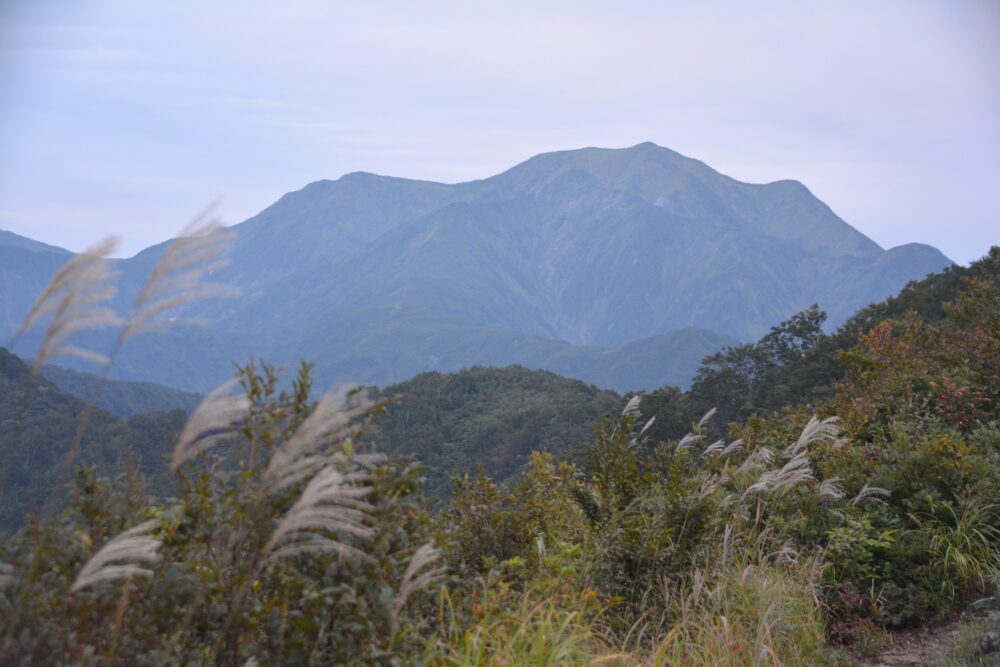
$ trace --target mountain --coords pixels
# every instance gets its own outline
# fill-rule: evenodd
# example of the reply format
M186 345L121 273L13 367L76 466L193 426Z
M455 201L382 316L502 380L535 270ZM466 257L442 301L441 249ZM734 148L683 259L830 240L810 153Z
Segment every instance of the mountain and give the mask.
M170 412L174 410L181 410L189 415L204 397L200 394L179 390L148 382L109 380L102 381L98 375L79 371L54 365L47 365L41 369L42 375L61 390L111 413L119 417L126 418L152 412ZM99 385L100 393L94 397Z
M240 300L199 302L181 314L213 321L211 329L178 327L131 342L115 365L116 377L147 380L203 392L231 373L231 362L255 354L287 366L302 357L316 361L319 380L387 384L428 370L449 371L477 364L518 364L557 371L619 390L653 388L671 381L686 387L701 357L735 341L755 340L774 324L815 302L828 312L834 328L858 308L892 294L908 282L951 264L937 249L913 243L886 251L839 218L800 183L785 181L759 185L738 182L673 151L647 143L625 149L590 148L539 155L503 173L483 180L451 185L357 173L309 184L239 225L231 264L211 277L243 288ZM22 296L42 288L37 274L52 274L48 259L34 261L32 271L0 263L0 335L11 332L26 307ZM121 277L117 307L123 311L164 249L163 243L117 264ZM108 335L98 332L82 339L89 345L106 346ZM18 350L30 356L31 337Z
M5 230L0 230L0 246L19 248L34 251L39 251L50 252L65 255L71 254L70 252L62 248L43 243Z

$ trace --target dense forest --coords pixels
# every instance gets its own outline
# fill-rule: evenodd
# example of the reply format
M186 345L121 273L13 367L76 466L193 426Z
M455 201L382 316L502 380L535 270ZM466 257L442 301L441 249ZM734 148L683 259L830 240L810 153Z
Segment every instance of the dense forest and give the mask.
M451 477L477 472L479 465L490 478L507 484L518 475L533 451L546 451L558 458L580 457L581 445L591 437L594 423L621 408L621 397L614 392L602 390L543 371L533 371L513 366L501 369L476 367L455 373L424 373L406 382L388 387L376 395L390 401L385 412L375 417L370 437L384 453L414 456L426 469L425 492L433 496L449 495Z
M0 664L66 664L791 665L847 664L885 644L888 631L930 623L990 597L1000 581L1000 247L978 262L913 283L896 297L863 310L830 336L822 332L823 313L810 308L776 327L759 341L708 357L688 393L672 388L625 397L522 369L475 369L450 376L430 374L379 393L353 389L317 396L305 363L291 379L261 362L246 364L235 381L210 394L184 424L184 413L147 417L146 440L131 442L133 425L63 395L10 355L4 355L5 468L24 495L71 479L67 509L38 514L0 546ZM454 476L450 498L431 504L422 486L440 494L447 476ZM78 414L90 414L86 438L75 439ZM141 469L163 479L145 491ZM23 506L46 509L47 499L37 496ZM23 476L42 468L53 471L44 479ZM140 466L118 463L130 450ZM548 450L528 455L526 441Z
M126 421L100 409L90 411L89 426L76 446L80 458L76 461L66 461L70 448L76 438L81 415L89 411L83 400L62 391L44 377L33 376L29 365L0 347L0 454L3 466L0 479L0 531L8 531L22 525L27 514L62 508L65 503L65 486L77 463L94 466L102 472L129 471L149 477L158 491L171 482L163 472L170 447L183 427L187 415L184 411L158 412L136 415Z

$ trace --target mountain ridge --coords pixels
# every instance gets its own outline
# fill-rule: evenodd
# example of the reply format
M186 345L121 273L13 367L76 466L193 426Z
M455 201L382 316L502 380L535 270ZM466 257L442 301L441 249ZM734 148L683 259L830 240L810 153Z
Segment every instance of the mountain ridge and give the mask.
M213 330L201 333L185 329L137 344L116 374L204 392L229 372L233 358L215 359L218 350L233 356L257 354L286 366L303 357L316 360L319 379L330 382L360 371L359 381L389 384L426 370L455 370L480 363L515 364L564 372L565 358L586 356L587 381L613 376L607 350L641 350L650 367L694 372L701 357L732 341L755 340L773 325L814 302L829 312L831 329L862 306L892 294L908 282L951 264L939 251L916 243L885 250L842 220L797 180L750 185L723 175L702 162L646 142L626 149L589 148L540 154L490 178L453 184L352 172L337 179L313 181L238 225L231 265L214 273L213 281L230 282L244 290L240 300L196 303L179 314L213 321ZM123 281L115 306L123 311L165 246L161 243L116 264ZM702 330L700 348L680 351L640 343L690 328ZM11 330L15 314L27 306L0 304L0 334ZM180 370L154 356L185 355L185 372L195 375L179 385ZM618 391L659 387L665 378L650 385L610 386ZM0 291L18 276L6 276L0 266ZM639 367L618 357L620 367Z

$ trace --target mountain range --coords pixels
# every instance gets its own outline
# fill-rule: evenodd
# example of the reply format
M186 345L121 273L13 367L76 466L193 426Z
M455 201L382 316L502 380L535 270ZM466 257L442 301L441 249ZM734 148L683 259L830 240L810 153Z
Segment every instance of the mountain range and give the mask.
M703 163L649 142L625 149L590 148L539 155L491 178L454 185L358 173L306 185L239 225L230 265L215 272L211 280L234 284L243 291L240 299L199 302L181 314L211 320L212 327L178 326L131 341L114 366L115 376L204 392L229 375L233 363L256 355L287 366L302 358L316 361L319 380L389 384L428 370L448 371L474 365L518 365L549 370L618 391L688 384L703 356L728 345L757 338L773 325L815 302L830 314L828 325L833 328L862 306L897 292L903 285L951 263L930 245L910 244L886 250L846 223L796 180L751 185L724 176ZM0 341L10 336L48 280L68 258L65 251L4 232L0 236ZM161 243L115 265L120 274L116 307L124 310L165 248ZM108 344L109 332L91 332L81 342L99 348ZM14 351L30 358L35 340L29 337Z

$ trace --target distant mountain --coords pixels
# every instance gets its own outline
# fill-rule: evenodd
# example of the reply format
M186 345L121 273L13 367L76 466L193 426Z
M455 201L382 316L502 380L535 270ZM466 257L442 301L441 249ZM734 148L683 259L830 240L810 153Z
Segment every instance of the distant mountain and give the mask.
M41 371L43 376L61 390L122 418L153 412L169 412L177 409L190 414L203 398L201 394L179 390L148 382L109 380L102 382L98 375L79 371L54 365L47 365ZM95 393L100 384L100 394Z
M131 342L114 369L118 376L204 391L231 373L231 362L255 354L285 365L302 358L316 360L319 380L387 384L427 370L450 371L477 364L515 364L553 370L619 390L653 388L671 381L686 387L701 358L734 341L756 339L773 325L814 302L827 311L834 328L860 307L898 291L905 283L951 264L937 249L913 243L886 251L843 221L799 183L790 180L761 185L740 183L678 153L647 143L625 149L592 148L539 155L495 177L452 185L354 173L333 181L319 181L287 196L235 228L239 233L230 266L212 276L243 288L240 300L199 303L183 314L212 320L211 329L176 328ZM0 335L10 332L26 309L24 294L36 294L53 270L51 252L43 258L0 262ZM118 306L123 310L165 247L162 243L117 264L122 276ZM96 332L86 342L100 346L108 336Z
M68 250L47 244L4 230L0 230L0 246L19 248L34 251L40 251L51 252L66 255L71 254Z

